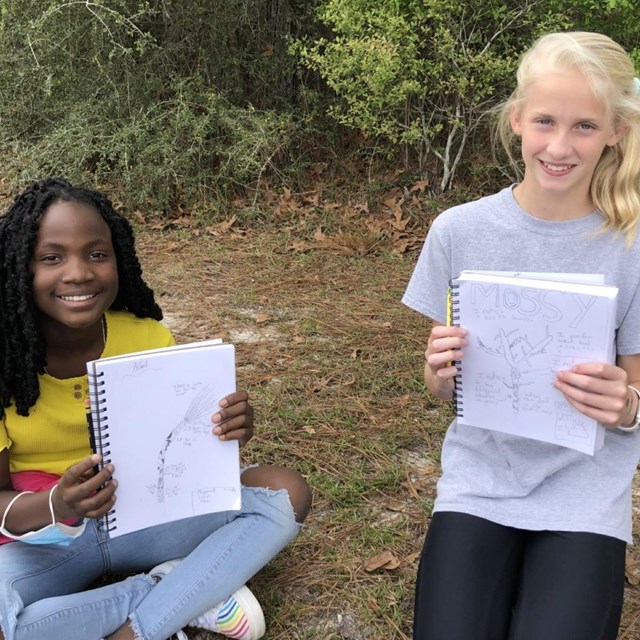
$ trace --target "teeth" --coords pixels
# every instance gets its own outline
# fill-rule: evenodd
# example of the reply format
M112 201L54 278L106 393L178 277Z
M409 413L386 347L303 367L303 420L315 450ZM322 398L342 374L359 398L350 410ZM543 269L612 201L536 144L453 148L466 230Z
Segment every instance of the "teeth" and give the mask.
M95 294L88 294L84 295L74 295L60 296L61 299L65 301L77 302L84 301L88 300L94 297Z
M556 165L543 162L544 167L551 171L556 172L562 172L570 169L572 165Z

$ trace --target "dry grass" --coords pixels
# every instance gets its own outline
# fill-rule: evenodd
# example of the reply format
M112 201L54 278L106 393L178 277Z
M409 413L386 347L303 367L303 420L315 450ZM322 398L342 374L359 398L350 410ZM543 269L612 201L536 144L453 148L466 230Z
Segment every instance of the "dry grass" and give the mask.
M421 380L421 363L428 327L426 321L402 306L399 300L413 268L416 252L394 254L398 236L371 234L371 220L350 219L349 243L344 231L334 246L314 230L316 223L284 224L243 231L183 227L138 233L138 243L146 272L179 342L221 336L237 345L239 386L249 389L257 415L257 435L243 452L244 462L285 464L303 472L314 491L314 506L304 530L295 542L254 578L251 585L263 605L267 619L267 640L404 640L411 637L414 575L438 476L440 442L451 414L448 406L428 398ZM640 640L640 601L638 587L628 584L620 639ZM630 579L635 581L636 550L630 552ZM210 638L202 631L193 638Z

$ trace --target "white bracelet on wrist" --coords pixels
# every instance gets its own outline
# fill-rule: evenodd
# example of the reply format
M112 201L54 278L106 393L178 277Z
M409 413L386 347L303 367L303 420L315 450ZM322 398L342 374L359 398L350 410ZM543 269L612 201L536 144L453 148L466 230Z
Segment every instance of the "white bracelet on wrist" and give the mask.
M634 421L631 425L627 426L618 426L617 429L626 433L637 431L640 427L640 390L635 387L631 385L628 385L628 388L633 391L636 395L638 399L638 403L635 416Z

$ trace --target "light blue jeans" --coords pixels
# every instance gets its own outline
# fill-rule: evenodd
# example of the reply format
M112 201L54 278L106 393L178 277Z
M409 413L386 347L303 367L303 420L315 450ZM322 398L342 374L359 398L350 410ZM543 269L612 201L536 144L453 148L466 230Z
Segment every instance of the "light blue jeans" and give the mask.
M141 640L165 640L200 614L218 604L250 579L298 534L300 525L296 522L287 492L253 487L242 487L242 510L194 517L138 531L109 540L91 521L83 534L69 546L36 545L14 542L0 546L0 625L6 640L99 640L114 632L130 619L137 638ZM179 557L186 557L175 569L157 584L148 575L140 574L100 588L85 590L95 580L107 573L147 571L159 563Z

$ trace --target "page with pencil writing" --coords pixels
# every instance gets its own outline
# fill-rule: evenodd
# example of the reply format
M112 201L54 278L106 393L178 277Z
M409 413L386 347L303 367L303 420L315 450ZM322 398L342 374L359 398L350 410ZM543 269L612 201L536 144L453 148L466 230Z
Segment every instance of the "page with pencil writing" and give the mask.
M118 480L117 499L113 512L101 523L113 537L165 522L217 511L240 509L240 474L238 441L221 442L212 432L211 416L219 409L219 400L235 390L235 351L233 346L214 340L92 361L87 364L91 402L91 420L96 450L115 465L114 477Z
M572 407L553 385L557 371L570 368L580 362L613 362L617 288L581 282L562 282L560 274L549 280L464 271L452 284L454 323L469 331L463 359L457 363L459 374L456 379L458 424L490 429L557 444L591 454L603 443L604 428Z

